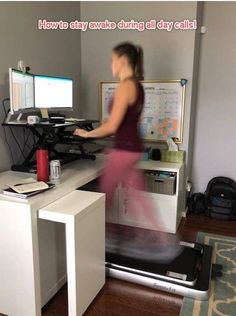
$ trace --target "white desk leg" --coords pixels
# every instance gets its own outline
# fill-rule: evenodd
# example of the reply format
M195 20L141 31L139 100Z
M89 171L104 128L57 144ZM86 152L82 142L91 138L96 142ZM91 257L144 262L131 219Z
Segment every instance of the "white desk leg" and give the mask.
M40 316L41 314L39 266L38 247L37 220L37 216L36 211L31 211L30 205L6 201L1 201L0 218L1 227L0 228L0 291L0 312L12 316Z
M71 216L66 224L66 237L67 259L68 291L68 300L69 316L81 316L85 311L94 298L105 283L105 269L104 265L105 259L105 207L103 202L101 206L97 206L91 212L87 212L78 222L75 217Z

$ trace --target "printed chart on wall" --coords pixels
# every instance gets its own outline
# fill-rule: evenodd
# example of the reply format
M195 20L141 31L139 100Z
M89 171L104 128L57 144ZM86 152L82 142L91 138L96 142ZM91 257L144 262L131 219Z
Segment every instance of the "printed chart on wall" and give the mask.
M145 102L140 124L140 131L144 140L151 141L165 141L173 137L177 138L177 142L182 143L183 125L184 107L186 79L181 79L179 80L173 80L163 81L159 80L147 81L142 81L145 93ZM100 90L101 102L101 119L107 118L109 114L108 112L109 104L116 88L118 84L117 82L101 82Z

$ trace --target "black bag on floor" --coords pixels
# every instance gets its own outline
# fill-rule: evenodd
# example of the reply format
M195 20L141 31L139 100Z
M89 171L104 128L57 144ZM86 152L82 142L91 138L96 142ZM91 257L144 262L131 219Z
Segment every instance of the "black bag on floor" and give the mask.
M189 213L194 213L196 214L205 213L206 209L205 196L205 194L201 193L193 193L188 200L188 209Z
M224 177L216 177L211 179L207 186L205 194L206 202L206 214L211 217L219 219L232 220L236 219L236 182L230 178Z

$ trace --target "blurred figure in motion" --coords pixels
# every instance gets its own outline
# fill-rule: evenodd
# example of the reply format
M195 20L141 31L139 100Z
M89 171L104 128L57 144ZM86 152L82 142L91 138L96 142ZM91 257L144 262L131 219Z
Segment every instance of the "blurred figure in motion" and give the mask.
M101 126L91 131L87 131L77 128L73 134L86 138L102 138L107 136L114 135L114 147L110 152L107 158L101 178L100 188L102 192L106 193L107 210L112 204L115 190L120 183L131 200L135 190L136 205L138 203L147 220L155 231L160 223L161 219L157 221L153 211L153 207L150 202L150 199L145 198L143 194L137 194L137 191L146 191L144 174L137 166L142 154L143 149L143 145L138 126L144 103L144 89L138 79L143 79L143 52L141 47L133 45L132 43L126 42L113 47L111 67L113 76L119 79L119 83L108 108L110 113L108 120L104 122ZM160 234L155 239L155 233L149 232L148 244L143 242L144 238L136 236L133 241L126 241L122 246L120 251L129 256L144 256L147 260L155 258L165 260L176 254L172 246L167 244L167 234ZM156 243L163 245L162 250ZM158 246L159 250L154 251ZM138 212L134 216L139 216Z

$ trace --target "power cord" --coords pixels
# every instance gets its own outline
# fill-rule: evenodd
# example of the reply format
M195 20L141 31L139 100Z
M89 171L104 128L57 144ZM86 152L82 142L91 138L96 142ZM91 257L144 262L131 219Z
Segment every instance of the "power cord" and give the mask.
M9 144L5 128L3 125L3 130L6 143L9 149L9 150L13 164L15 164L14 159L14 158L10 144ZM4 119L3 123L4 122L7 116L7 112L5 106L5 102L9 101L10 99L8 98L6 98L2 100L2 103L5 116Z
M3 109L5 114L5 117L3 122L4 122L7 116L7 112L5 106L5 102L10 101L10 98L6 98L2 100Z
M29 151L31 148L29 144L28 143L30 137L30 133L28 133L27 137L26 134L26 130L27 129L23 128L23 141L24 145L22 151L23 152L25 152L27 148ZM19 164L21 160L22 156L22 154L21 154L17 162L17 164Z
M25 159L25 157L24 153L13 131L11 126L7 126L9 127L13 138L14 138L15 142L17 145L21 153L21 157L22 155ZM10 144L8 143L7 136L4 125L3 128L5 136L6 142L9 148L11 155L11 156L13 163L15 163L14 160L12 150ZM2 103L5 115L4 121L4 123L7 116L7 111L5 105L6 102L10 100L10 98L6 98L2 100Z

